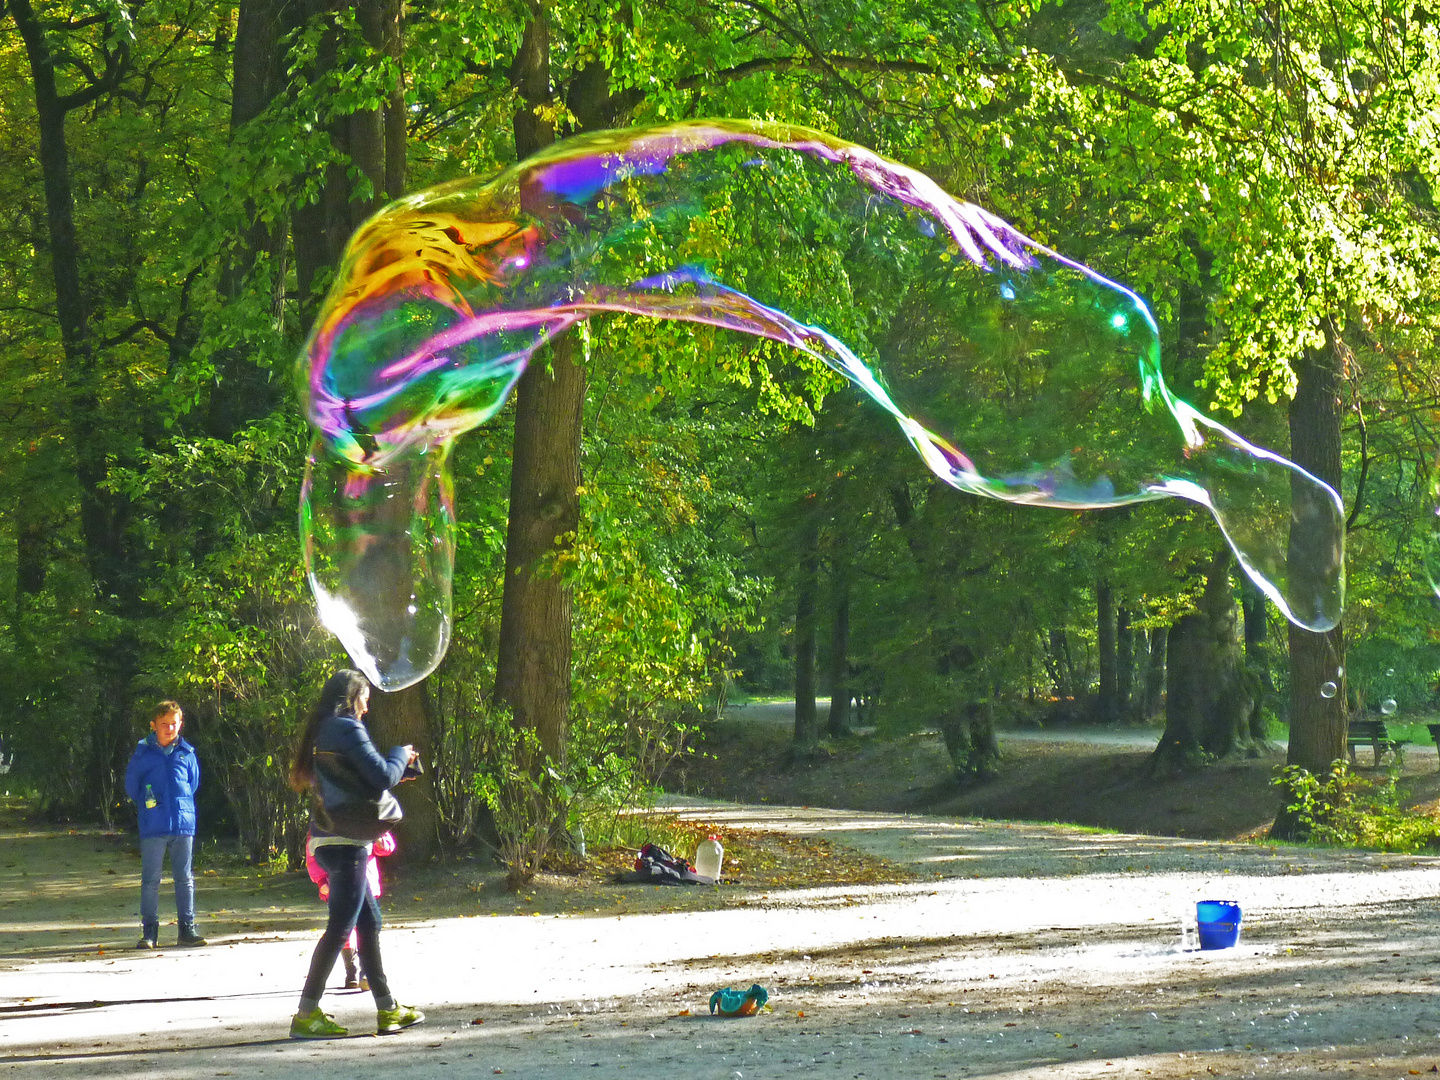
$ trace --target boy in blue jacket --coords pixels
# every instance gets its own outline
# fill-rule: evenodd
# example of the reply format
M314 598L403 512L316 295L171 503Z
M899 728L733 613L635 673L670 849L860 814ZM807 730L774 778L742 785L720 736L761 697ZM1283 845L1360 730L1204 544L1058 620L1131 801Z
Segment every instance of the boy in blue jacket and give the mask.
M175 888L180 946L202 946L208 943L195 929L192 851L196 825L195 795L200 784L200 767L193 747L180 736L184 713L176 702L167 700L157 704L149 735L138 744L127 768L125 786L128 797L136 804L141 844L142 868L141 906L142 936L136 948L153 950L158 944L158 896L163 861L168 851Z

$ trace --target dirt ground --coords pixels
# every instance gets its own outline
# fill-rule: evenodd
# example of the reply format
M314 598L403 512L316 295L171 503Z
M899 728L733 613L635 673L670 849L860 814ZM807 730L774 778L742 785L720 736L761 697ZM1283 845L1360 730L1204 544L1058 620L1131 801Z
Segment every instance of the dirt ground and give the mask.
M1172 836L1120 834L1067 826L972 820L955 807L984 796L1005 812L1034 805L1051 822L1139 796L1132 767L1140 748L1011 743L1007 764L1030 779L967 790L946 787L933 744L868 745L796 768L761 767L767 742L749 743L741 731L709 777L735 777L745 805L672 795L662 810L721 831L751 864L717 889L616 886L600 875L543 878L518 898L499 889L499 871L475 861L392 875L386 903L385 963L400 999L426 1009L428 1023L394 1038L375 1039L368 995L342 991L325 1001L358 1035L327 1043L291 1043L284 1031L323 912L304 876L261 874L208 852L197 859L207 949L134 952L138 860L129 837L27 824L12 805L0 818L0 1076L107 1077L468 1076L694 1078L724 1080L802 1075L859 1078L1325 1075L1408 1076L1440 1071L1440 1008L1434 982L1440 951L1440 860L1201 840L1197 833L1238 836L1256 828L1269 787L1219 773L1168 805L1197 808L1170 816ZM1240 947L1205 953L1181 945L1181 919L1199 899L1236 899L1246 912ZM713 989L760 982L771 991L773 1011L749 1020L714 1020L704 1010ZM1428 764L1417 749L1406 765L1422 783ZM1254 807L1233 805L1253 786Z

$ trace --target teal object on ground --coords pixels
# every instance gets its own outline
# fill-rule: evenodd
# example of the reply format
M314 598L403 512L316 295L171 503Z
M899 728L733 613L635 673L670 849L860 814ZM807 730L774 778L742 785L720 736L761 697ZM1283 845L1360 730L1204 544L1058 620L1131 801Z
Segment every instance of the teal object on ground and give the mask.
M742 991L727 987L712 994L709 1004L711 1013L726 1017L754 1016L768 1002L768 991L757 983L752 985L748 990Z

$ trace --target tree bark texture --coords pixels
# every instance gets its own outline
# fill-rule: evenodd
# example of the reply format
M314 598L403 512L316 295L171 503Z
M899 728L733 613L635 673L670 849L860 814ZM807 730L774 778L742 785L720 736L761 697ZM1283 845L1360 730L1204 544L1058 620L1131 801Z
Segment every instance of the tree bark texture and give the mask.
M1048 632L1047 662L1056 694L1062 700L1073 698L1074 690L1073 666L1069 648L1067 631L1063 629L1053 629Z
M1148 720L1159 715L1164 704L1169 627L1158 627L1151 630L1149 636L1149 662L1146 674L1141 719Z
M1333 762L1345 756L1347 721L1343 626L1320 634L1289 625L1290 691L1290 721L1287 763L1319 776L1326 774ZM1333 328L1327 327L1327 347L1306 352L1297 369L1298 388L1289 408L1292 461L1339 492L1341 480L1341 421L1339 360L1333 342ZM1303 573L1313 541L1302 516L1292 519L1288 570L1292 575ZM1299 839L1303 829L1287 808L1288 795L1282 791L1282 805L1269 835L1278 839ZM1297 485L1292 485L1297 509L1304 505Z
M332 119L328 130L333 145L349 160L327 166L318 201L296 209L293 219L297 281L308 320L319 301L314 288L325 270L337 267L351 233L388 200L402 195L406 177L406 157L403 86L398 80L388 91L386 102L379 108L358 111ZM399 66L403 50L402 0L357 0L354 10L364 40L381 57ZM321 36L312 77L320 77L334 67L340 43L338 28L332 24ZM369 181L371 192L362 195L347 173L351 165ZM313 14L331 14L332 7L315 4Z
M496 697L509 705L517 722L535 728L551 756L563 756L571 691L571 591L559 578L547 571L542 561L568 547L579 522L580 452L587 373L576 361L575 338L565 334L551 343L549 368L537 356L520 380L516 392L515 437L496 689ZM554 101L550 70L548 10L542 0L530 0L528 20L508 75L523 102L512 118L517 157L522 160L551 144L557 135L552 124L537 112ZM598 114L594 102L608 100L608 75L593 80L571 105L581 120Z
M105 433L109 430L100 413L98 375L80 269L80 249L74 222L74 196L69 166L66 119L77 100L59 95L53 58L44 28L28 0L10 0L8 5L26 48L35 99L51 269L65 365L66 407L87 565L99 595L128 598L132 590L126 581L123 535L129 508L105 490L107 459Z
M849 679L849 652L850 583L847 566L838 560L832 573L833 587L833 602L829 681L830 705L826 728L831 738L839 738L848 731L851 695Z
M1227 546L1212 559L1198 611L1180 618L1168 633L1168 692L1165 730L1152 758L1152 769L1182 770L1202 763L1208 757L1219 758L1251 746L1249 719L1252 696L1240 648L1234 598L1229 572L1231 556Z
M819 728L816 698L816 596L818 589L818 531L814 523L809 523L803 532L796 589L796 613L794 633L795 649L795 721L793 742L797 748L809 748L818 744Z
M546 364L544 355L535 357L519 381L515 396L515 436L495 695L509 706L516 724L535 729L546 752L557 760L563 759L571 693L572 593L548 562L571 544L579 522L580 438L586 381L584 368L575 363L576 338L568 334L553 341Z
M366 723L377 746L383 752L391 746L410 744L418 750L426 771L419 777L396 786L395 793L404 811L404 816L396 830L397 848L395 856L407 866L427 861L438 851L439 839L438 819L432 773L433 753L428 693L423 682L393 693L372 693Z
M1099 673L1099 685L1095 711L1096 719L1102 722L1110 722L1118 717L1116 696L1117 684L1117 663L1115 609L1113 591L1107 581L1099 580L1096 586L1097 633Z
M28 0L9 0L8 7L25 47L35 99L50 262L64 361L64 403L69 459L75 480L86 565L99 607L127 619L134 617L141 597L134 553L126 537L134 509L126 496L108 491L105 483L112 458L111 425L102 411L100 378L81 275L81 251L74 220L74 191L70 172L66 125L68 115L118 87L129 70L129 55L123 45L107 59L107 68L83 89L61 96L47 30ZM131 735L128 716L139 646L130 635L120 635L95 644L98 677L103 687L92 727L89 768L94 771L103 817L109 821L117 771Z
M301 5L293 0L240 0L232 65L232 99L230 130L232 140L239 136L244 126L261 115L286 88L288 49L285 38ZM271 413L279 402L283 387L241 346L224 349L215 359L217 384L212 390L205 416L206 433L216 438L228 438L251 421ZM246 205L251 223L221 269L219 291L231 303L241 298L263 258L268 264L271 317L278 331L283 328L289 220L265 221L253 203Z
M995 734L993 702L987 700L965 704L957 710L941 717L938 725L957 780L963 781L996 775L1000 755L999 745Z
M1117 717L1129 717L1131 697L1134 674L1134 638L1130 623L1130 611L1126 608L1120 605L1116 610L1116 677L1115 708Z

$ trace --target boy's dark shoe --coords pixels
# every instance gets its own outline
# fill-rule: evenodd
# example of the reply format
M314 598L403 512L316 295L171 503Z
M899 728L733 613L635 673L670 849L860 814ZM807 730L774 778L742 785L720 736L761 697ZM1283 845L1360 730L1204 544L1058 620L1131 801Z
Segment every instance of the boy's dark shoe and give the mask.
M135 948L143 950L152 950L158 947L158 936L159 930L158 923L151 924L147 922L142 924L142 936Z
M196 931L195 926L181 926L176 945L183 947L196 947L208 945L208 941Z

